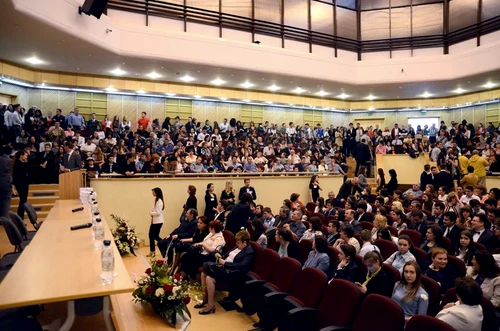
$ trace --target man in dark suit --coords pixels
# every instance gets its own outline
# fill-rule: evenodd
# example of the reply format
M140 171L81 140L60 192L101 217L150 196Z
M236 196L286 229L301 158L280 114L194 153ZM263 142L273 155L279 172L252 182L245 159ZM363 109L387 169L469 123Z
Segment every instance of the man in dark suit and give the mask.
M7 153L10 148L4 147L0 145L0 187L2 187L2 190L0 190L0 217L4 217L8 218L8 213L10 209L11 198L12 194L12 187L11 164L11 160Z
M411 222L409 226L410 230L415 230L421 233L423 240L426 236L427 228L432 224L435 222L430 222L423 219L424 215L422 211L417 211L411 214Z
M361 233L362 229L361 223L357 220L355 218L355 214L354 210L350 209L345 211L345 219L344 224L349 224L353 227L355 235Z
M333 220L329 222L327 229L328 233L327 238L327 242L329 246L333 246L336 241L336 240L340 238L340 234L339 232L340 228L340 224L338 220Z
M120 168L119 165L114 163L114 156L110 154L107 157L107 161L106 163L102 165L102 173L107 174L118 173L122 172L118 169Z
M431 169L431 166L428 164L427 163L424 167L424 171L421 173L420 178L420 187L424 190L426 189L426 185L428 184L432 184L433 180L433 176L430 169Z
M474 216L471 223L473 231L473 241L481 244L485 246L490 253L492 253L494 249L498 247L498 239L494 232L486 228L490 226L485 214L480 214Z
M345 181L339 190L339 192L337 196L337 199L342 200L340 201L345 200L356 191L359 190L358 183L359 185L359 179L355 176L353 179Z
M167 259L169 264L172 262L174 249L177 246L181 243L180 240L185 239L192 238L196 230L197 226L197 218L198 214L197 209L191 208L187 210L185 220L181 221L178 227L171 232L167 237L163 239L158 242L158 247L163 257L165 258L168 249L168 254ZM168 248L169 246L171 246L169 251Z
M37 181L41 183L56 183L57 179L56 177L58 172L56 168L55 156L51 149L51 143L44 143L44 150L38 154L38 159L37 164L40 166Z
M359 167L363 165L363 166L367 166L365 164L371 160L371 155L369 147L366 143L367 143L365 139L362 139L360 144L359 142L354 149L353 155L355 159L356 163L355 175L358 175ZM367 175L369 178L370 174L370 167L367 167Z
M325 219L328 216L334 216L336 214L336 210L333 208L333 204L332 201L328 200L327 199L326 206L326 210L324 212Z
M440 187L444 186L447 190L447 192L451 192L449 191L454 188L454 186L453 179L451 175L447 170L443 169L442 169L435 175L434 176L434 185L436 190Z
M65 141L64 146L65 153L63 157L63 165L62 172L68 172L78 170L82 168L82 163L81 156L78 152L74 151L74 147L72 143L70 142L66 142Z
M443 220L444 222L444 213L445 207L444 203L440 202L436 202L433 207L433 213L430 217L426 218L430 221L433 221L438 224L442 229L444 225Z
M353 123L349 123L349 126L346 131L347 144L346 149L346 156L352 155L354 150L355 144L356 131L353 126Z
M239 203L234 206L231 212L227 217L226 226L226 230L230 231L234 234L238 233L242 227L247 228L249 219L254 216L250 209L250 205L252 202L252 196L248 193L243 193L240 199Z
M369 222L373 222L373 220L371 216L367 214L367 212L368 206L366 202L359 202L356 207L357 209L358 216L357 221L360 222L366 221Z
M458 216L453 212L448 212L444 214L444 222L443 220L444 225L442 227L444 234L444 236L450 239L452 246L453 250L458 244L460 239L460 235L462 231L463 230L456 225L456 221Z
M243 195L246 193L250 194L254 202L257 198L256 191L253 187L250 186L250 179L245 179L244 182L244 186L240 188L238 196L238 199L241 200Z

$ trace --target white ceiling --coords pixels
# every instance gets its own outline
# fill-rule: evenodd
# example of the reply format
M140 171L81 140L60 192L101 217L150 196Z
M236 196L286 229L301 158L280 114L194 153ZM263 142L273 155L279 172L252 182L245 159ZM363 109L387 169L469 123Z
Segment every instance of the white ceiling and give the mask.
M453 95L453 91L459 86L469 92L484 90L483 86L488 80L500 84L500 71L448 81L404 84L364 85L348 85L338 82L299 78L291 76L271 74L249 70L239 70L213 67L180 61L160 61L156 59L119 56L97 46L73 37L63 31L38 21L15 10L9 0L0 0L0 11L2 15L0 22L0 58L4 60L30 66L24 59L35 56L46 62L42 65L31 66L36 69L111 76L110 70L120 67L128 73L124 76L147 80L146 74L154 71L163 75L159 80L180 82L179 78L186 74L196 78L195 84L207 85L218 76L225 81L224 87L240 88L240 84L248 80L255 84L254 90L267 90L268 86L275 84L281 87L278 93L290 93L299 86L307 91L302 95L311 95L320 90L329 91L328 97L334 98L343 92L350 95L349 100L362 100L371 94L380 99L416 98L427 90L435 97Z

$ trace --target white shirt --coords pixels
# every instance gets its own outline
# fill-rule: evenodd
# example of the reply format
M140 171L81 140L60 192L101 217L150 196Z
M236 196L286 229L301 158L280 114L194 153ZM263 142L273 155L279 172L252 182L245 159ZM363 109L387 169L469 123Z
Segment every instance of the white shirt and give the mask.
M229 124L222 123L220 124L219 125L219 129L221 133L225 133L228 130Z
M486 229L484 229L480 231L476 231L479 233L474 233L473 236L473 241L476 242L477 242L480 237L485 230Z
M444 234L444 236L447 236L448 232L449 234L455 226L456 225L454 225L450 227L446 227Z
M164 222L163 215L163 201L160 199L158 199L155 203L150 213L150 214L152 217L152 223L155 224L160 224Z
M286 134L289 136L295 135L296 134L296 130L295 127L288 127L286 130Z
M93 143L89 144L91 145L87 144L83 144L80 149L83 152L87 153L87 155L91 155L95 150L96 149L96 145Z
M448 324L456 330L459 331L464 331L481 330L483 317L483 311L481 306L479 305L470 306L465 304L461 304L457 301L454 306L444 309L437 314L436 318L441 320Z
M361 249L358 254L359 255L362 257L364 257L365 254L369 252L374 251L380 252L379 248L371 243L367 242L365 243L364 243Z
M481 200L478 196L473 194L471 197L466 197L468 196L464 194L460 199L460 201L463 205L467 205L469 204L471 200L475 199L476 200L481 201Z
M235 256L241 252L241 250L239 249L235 249L231 251L228 256L225 260L227 262L231 262L231 264L234 260Z
M6 125L9 129L12 125L12 112L11 112L8 110L6 110L4 114L4 119L5 127Z

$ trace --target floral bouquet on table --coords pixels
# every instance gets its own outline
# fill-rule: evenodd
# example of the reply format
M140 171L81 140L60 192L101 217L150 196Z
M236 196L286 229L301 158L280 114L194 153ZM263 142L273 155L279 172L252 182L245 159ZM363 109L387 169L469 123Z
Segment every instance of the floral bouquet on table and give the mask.
M120 217L113 214L111 214L112 219L116 222L116 229L112 230L113 238L118 249L121 255L132 253L135 256L134 248L136 248L140 241L135 231L135 228L126 221Z
M151 305L155 313L166 319L170 325L175 326L177 321L177 315L186 320L184 313L191 317L189 310L187 306L191 299L188 293L189 287L188 282L184 281L180 275L169 276L170 269L164 260L157 260L151 259L151 267L145 271L147 275L135 281L138 286L133 293L134 301L137 302L146 303Z

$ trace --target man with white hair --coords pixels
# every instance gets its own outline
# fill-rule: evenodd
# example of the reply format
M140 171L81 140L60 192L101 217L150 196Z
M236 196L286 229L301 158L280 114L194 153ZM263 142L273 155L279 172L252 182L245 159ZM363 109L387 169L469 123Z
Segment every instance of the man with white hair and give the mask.
M404 192L403 195L406 198L411 192L413 196L413 198L420 198L423 196L423 192L420 189L420 184L418 183L414 183L411 188Z

